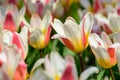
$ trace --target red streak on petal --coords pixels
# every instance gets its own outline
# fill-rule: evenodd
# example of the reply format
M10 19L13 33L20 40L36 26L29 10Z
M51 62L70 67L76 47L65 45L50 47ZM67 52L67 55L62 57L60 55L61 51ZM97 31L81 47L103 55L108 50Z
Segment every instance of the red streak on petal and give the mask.
M107 24L102 24L102 26L104 30L107 34L111 34L112 32L110 28L109 28Z
M118 7L117 10L118 15L120 15L120 7Z
M93 6L95 12L97 12L101 10L102 8L103 10L103 6L101 1L99 0L95 0Z
M74 80L74 77L72 71L72 65L70 64L68 64L61 78L61 80Z
M18 33L14 32L13 34L12 43L15 44L17 44L15 45L19 48L18 49L22 51L22 55L21 56L23 60L25 56L25 52L23 48L22 43L19 37Z
M66 38L62 38L64 37L61 38L63 42L65 45L66 46L70 49L74 51L74 48L72 42Z
M41 16L42 16L44 8L44 5L38 0L36 1L37 13Z
M86 37L84 28L85 26L85 18L83 18L82 22L83 20L82 27L82 42L84 47L86 47L87 42L87 38Z
M2 66L3 62L4 61L0 60L0 68Z
M11 4L17 5L16 0L8 0L8 3Z
M51 31L52 30L51 26L51 24L48 28L45 38L45 42L44 40L45 45L47 45L50 39Z
M13 18L13 17L10 11L8 11L3 25L3 29L5 29L9 30L13 32L16 30L15 24Z
M0 52L2 52L2 42L0 42Z

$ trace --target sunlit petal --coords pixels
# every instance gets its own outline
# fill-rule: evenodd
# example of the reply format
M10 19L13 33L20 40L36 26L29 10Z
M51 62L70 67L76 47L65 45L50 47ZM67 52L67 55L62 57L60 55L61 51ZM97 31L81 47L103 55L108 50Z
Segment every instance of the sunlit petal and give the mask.
M54 19L54 24L53 22L52 26L58 34L63 35L64 37L65 34L63 28L63 23L58 19Z

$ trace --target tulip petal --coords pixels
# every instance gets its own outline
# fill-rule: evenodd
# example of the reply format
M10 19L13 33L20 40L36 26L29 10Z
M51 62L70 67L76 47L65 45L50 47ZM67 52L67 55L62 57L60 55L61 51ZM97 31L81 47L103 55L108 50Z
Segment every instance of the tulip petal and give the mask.
M12 40L12 44L14 44L19 48L17 49L21 50L22 54L21 56L23 60L24 59L25 59L26 54L25 56L25 51L22 44L21 39L18 34L19 33L14 32L13 35Z
M98 46L102 46L104 49L106 46L104 42L103 42L97 34L93 33L91 34L90 35L88 39L89 43L89 44L95 47L96 49L97 47Z
M50 39L51 32L52 28L53 27L49 26L46 33L45 38L44 44L47 45Z
M46 74L54 79L54 77L55 77L57 73L54 68L52 64L51 63L51 62L48 58L48 54L45 58L45 62L44 65L45 63L45 68Z
M25 52L25 58L26 58L28 51L28 30L26 26L24 26L21 31L20 34L20 35L22 46Z
M111 39L112 38L113 39L113 43L120 43L120 32L116 32L114 33L113 33L109 35Z
M2 14L0 9L0 26L4 25L3 24L3 19L4 19ZM0 30L1 32L1 27Z
M80 76L79 80L87 80L88 77L93 74L96 73L96 74L99 73L99 69L96 67L91 67L82 72L82 74Z
M73 57L69 55L68 54L65 58L65 60L68 65L69 62L72 66L72 72L74 79L74 80L78 80L78 78L76 66L75 62Z
M45 59L40 59L38 60L37 60L32 69L31 72L33 71L39 66L43 63L44 63Z
M89 8L91 6L89 0L80 0L81 5L85 8Z
M63 28L63 23L58 19L54 19L54 23L52 23L52 26L55 31L59 34L63 36L65 35Z
M7 61L8 62L4 63L4 67L7 69L5 69L7 73L12 80L14 72L15 71L21 58L21 54L20 51L15 47L17 46L11 45L7 46L9 45L4 45L3 51L3 55L4 53L7 57Z
M101 1L99 0L94 0L94 2L93 7L95 12L97 12L103 9L103 6Z
M65 36L69 39L74 41L74 39L77 43L77 40L81 38L81 35L79 34L81 34L78 27L77 23L76 23L71 20L67 20L64 24L63 27L65 34Z
M120 47L118 47L116 51L116 58L119 71L120 73Z
M72 65L71 64L67 64L67 65L64 71L63 75L62 75L60 80L74 80L74 77L72 71Z
M80 30L83 30L81 28L84 28L86 36L87 34L87 37L90 32L91 32L94 21L94 17L93 17L92 13L88 12L83 18L80 24L79 23Z
M42 21L41 22L42 25L40 27L41 30L43 31L50 26L52 20L52 16L50 12L51 11L46 11L46 12L44 16Z
M101 66L105 68L110 68L111 67L109 54L106 49L105 49L101 47L99 47L96 49L93 47L91 47L92 50L94 55L95 55L96 58L100 66Z
M111 14L110 16L109 14L109 18L111 26L110 27L113 32L117 32L115 31L119 32L120 30L120 22L119 24L120 20L120 16L119 16L115 14Z
M104 32L102 32L101 35L102 40L107 44L107 46L113 45L112 44L112 43L110 39L106 33Z
M46 45L44 43L45 37L43 33L40 31L42 30L36 29L30 34L29 39L29 41L30 45L37 49L41 49L45 47Z
M112 45L108 48L109 57L110 55L110 60L111 64L115 65L116 63L116 50L119 45L120 47L119 43L116 43Z
M73 44L73 46L75 50L73 50L77 53L83 50L83 47L81 37L81 33L77 24L77 23L74 22L70 20L66 22L65 22L63 26L65 34L65 37L69 39Z
M16 26L14 22L12 13L9 11L8 11L6 15L6 17L3 25L3 29L5 29L9 30L13 32L16 30Z
M18 29L18 28L22 21L23 23L24 19L23 20L25 13L26 9L25 6L24 7L23 6L21 10L20 10L16 19L17 21L16 20L17 31Z
M30 78L30 80L54 80L49 77L48 76L41 68L38 68Z
M27 65L24 61L20 61L14 74L14 78L12 79L17 80L25 80L27 75Z
M8 44L11 44L12 38L12 32L7 30L5 30L4 29L2 38L3 42L4 42Z
M59 35L60 34L56 34L52 36L52 39L58 38L62 43L70 49L74 51L74 47L72 41L71 41L63 36Z
M38 26L39 28L41 24L39 23L41 23L41 19L40 18L37 14L33 14L30 21L30 26L31 24L30 30L32 31L35 30Z
M61 76L61 73L64 71L65 63L64 59L60 56L58 52L51 52L50 57L51 64L55 67L54 68L58 74L59 75Z
M13 5L8 5L7 7L7 11L10 11L14 14L13 19L15 23L15 19L16 19L18 14L18 10L17 6Z

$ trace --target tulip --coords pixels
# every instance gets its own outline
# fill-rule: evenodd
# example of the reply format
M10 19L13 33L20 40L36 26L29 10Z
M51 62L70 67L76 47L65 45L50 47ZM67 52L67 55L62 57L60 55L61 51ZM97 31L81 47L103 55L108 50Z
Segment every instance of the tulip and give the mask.
M53 35L52 39L58 38L63 44L73 51L77 53L79 53L85 49L86 47L87 49L88 43L88 37L91 31L93 24L94 19L92 14L88 12L83 18L79 25L77 25L77 24L73 18L72 17L68 17L65 22L64 24L59 20L58 19L54 19L54 23L52 23L52 25L54 29L58 34Z
M2 35L2 41L7 44L9 45L13 45L13 44L17 46L17 47L22 53L21 57L23 58L21 59L25 59L27 55L28 49L28 31L27 27L24 26L21 30L21 32L19 33L15 32L11 33L13 32L7 30L3 30Z
M14 74L14 79L12 80L26 80L27 74L27 65L24 61L20 61L18 65Z
M90 67L81 73L80 78L78 78L77 72L75 64L74 59L72 56L68 55L65 56L65 59L61 57L58 53L59 52L54 52L56 51L52 52L51 51L49 59L47 54L46 57L41 59L37 60L33 67L32 72L32 74L31 74L29 79L32 80L39 80L37 79L42 80L85 80L91 75L94 73L98 73L99 71L100 70L96 67ZM44 65L44 69L40 67L39 66L43 64Z
M101 38L96 34L95 33L91 34L90 35L88 39L90 45L94 55L95 55L95 57L97 60L98 64L104 68L110 68L116 64L116 50L119 45L120 47L119 43L112 44L111 40L109 38L106 33L102 32L101 34Z
M51 30L51 26L52 16L49 11L47 11L43 18L43 20L41 20L37 14L33 14L33 15L30 22L29 31L30 32L29 37L29 44L33 47L37 49L43 49L48 43L50 39Z
M37 79L44 80L78 80L77 72L74 60L72 56L67 55L65 59L62 58L58 53L59 52L51 52L50 57L49 59L48 55L44 58L46 59L40 59L37 61L33 67L34 67L32 75L30 76L30 80L39 80ZM36 67L36 68L42 64L42 62L45 67L45 70L41 69L42 68L35 69L35 65Z
M12 32L20 30L19 29L20 23L21 25L22 20L24 17L25 11L25 7L23 7L19 12L16 6L11 4L12 5L7 6L8 9L6 9L5 12L0 11L0 17L1 19L0 26L2 26L2 29L5 30L10 30ZM5 15L5 16L2 15L6 14ZM9 7L10 8L8 8L8 7ZM3 13L5 14L2 14Z
M2 48L2 52L0 54L0 60L2 63L1 67L0 68L0 74L4 75L3 76L3 79L0 80L4 80L8 78L10 78L7 80L9 80L13 79L14 73L17 67L19 62L21 59L20 55L21 57L21 52L17 49L15 45L8 45L3 43Z

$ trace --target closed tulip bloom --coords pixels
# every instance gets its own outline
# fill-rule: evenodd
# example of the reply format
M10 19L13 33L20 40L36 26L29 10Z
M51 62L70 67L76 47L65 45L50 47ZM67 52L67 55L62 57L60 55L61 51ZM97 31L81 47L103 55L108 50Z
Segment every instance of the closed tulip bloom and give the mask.
M112 43L106 33L102 32L101 34L101 38L96 34L95 33L91 34L90 33L89 39L88 37L89 43L90 45L94 55L95 55L95 57L97 60L98 64L104 68L110 68L116 64L116 50L119 45L120 47L119 43L112 44Z
M37 14L33 14L33 15L30 22L29 31L30 31L29 38L29 44L33 47L37 49L43 49L48 43L50 39L51 29L51 25L50 25L52 20L52 16L50 12L48 10L41 21L41 19Z
M2 29L5 30L10 30L12 32L18 31L19 29L20 24L21 24L24 17L25 12L26 8L24 6L19 12L16 6L11 4L12 5L10 5L6 7L8 9L5 9L5 12L1 10L0 11L0 17L1 21L0 22L0 26L2 26ZM4 15L5 13L5 17ZM3 13L3 14L2 15L2 13Z
M68 17L65 22L64 24L59 20L58 19L54 19L54 23L52 25L54 29L58 34L53 35L52 39L53 37L53 39L57 38L66 46L73 51L77 53L81 52L82 51L86 48L87 48L88 44L88 37L91 31L93 24L94 19L92 14L88 12L83 18L79 25L78 25L72 17Z

